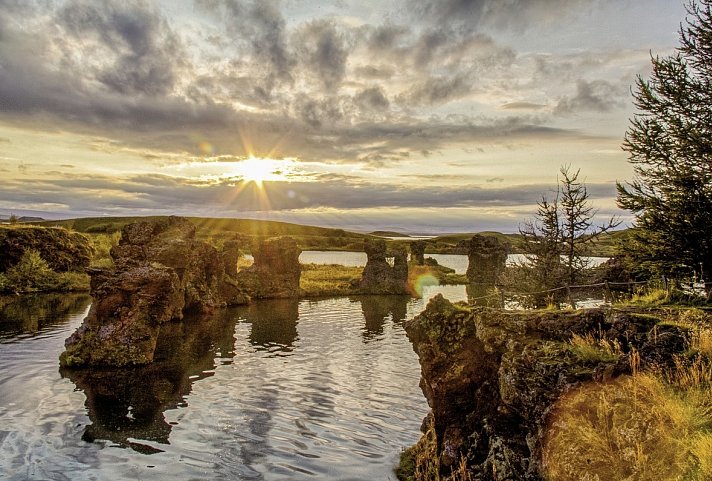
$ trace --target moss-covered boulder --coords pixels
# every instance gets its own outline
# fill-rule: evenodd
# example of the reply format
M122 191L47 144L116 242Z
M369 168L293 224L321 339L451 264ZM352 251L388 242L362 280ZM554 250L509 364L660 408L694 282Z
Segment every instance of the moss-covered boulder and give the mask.
M0 228L0 272L4 272L19 263L25 253L30 250L38 252L52 270L57 272L80 271L89 266L93 254L93 250L87 237L81 234L68 231L62 228L53 228L29 226Z

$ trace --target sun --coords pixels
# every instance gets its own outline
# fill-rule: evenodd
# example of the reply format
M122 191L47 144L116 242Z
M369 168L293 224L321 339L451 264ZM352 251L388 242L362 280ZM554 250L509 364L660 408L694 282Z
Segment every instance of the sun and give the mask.
M265 181L282 181L286 180L285 171L288 168L289 160L280 160L268 158L250 157L234 164L230 174L239 177L245 182L253 182L259 186Z

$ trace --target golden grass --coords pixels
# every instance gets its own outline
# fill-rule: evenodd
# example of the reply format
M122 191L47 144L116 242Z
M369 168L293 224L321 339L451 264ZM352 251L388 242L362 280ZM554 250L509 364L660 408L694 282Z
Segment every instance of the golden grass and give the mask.
M332 264L327 265L315 264L303 264L300 284L304 296L311 297L338 295L347 295L354 292L350 284L353 279L360 278L363 268L361 267L354 267Z
M712 479L712 366L709 360L699 356L692 362L679 362L676 369L668 373L647 373L622 377L605 384L590 383L565 394L555 405L544 443L543 466L550 481L594 481L615 480L638 481L700 481Z
M582 336L575 333L569 343L570 345L569 350L580 360L586 362L602 362L615 361L621 356L622 352L620 344L616 341L611 341L606 339L601 336L595 336L592 332Z

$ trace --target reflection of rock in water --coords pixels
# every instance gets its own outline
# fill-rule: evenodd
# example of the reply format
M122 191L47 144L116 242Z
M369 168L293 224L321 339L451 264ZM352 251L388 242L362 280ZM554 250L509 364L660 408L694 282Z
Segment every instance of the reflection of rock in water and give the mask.
M236 319L234 309L222 311L199 322L168 323L161 326L154 362L150 365L131 369L107 369L61 370L62 377L67 377L87 395L86 405L91 423L85 430L82 439L91 443L94 439L109 440L119 445L129 447L143 453L152 454L161 450L134 440L143 440L167 445L172 426L164 418L164 411L185 405L185 396L190 393L193 382L211 375L215 367L214 359L216 355L233 357L234 333Z
M271 299L256 302L239 310L240 314L251 324L251 329L249 340L252 345L270 351L290 352L293 348L294 342L298 339L297 326L299 315L299 301L295 299Z
M36 295L10 296L0 296L0 338L7 336L12 336L22 333L34 333L52 326L61 324L67 321L70 315L81 312L91 303L91 298L85 294L40 294Z
M363 334L366 339L370 339L383 333L383 329L386 318L390 316L394 323L399 323L405 320L407 312L407 304L411 298L408 296L397 296L362 296L358 298L361 303L362 310L365 320L365 326Z

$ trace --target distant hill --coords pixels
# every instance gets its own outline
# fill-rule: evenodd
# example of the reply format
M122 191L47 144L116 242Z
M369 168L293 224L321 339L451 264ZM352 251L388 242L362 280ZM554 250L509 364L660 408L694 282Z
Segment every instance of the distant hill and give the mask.
M338 229L302 225L283 222L262 220L217 218L188 217L196 226L196 237L203 239L224 240L241 236L247 236L253 240L284 235L295 238L303 250L347 250L362 251L364 239L372 237L366 234L361 234ZM79 232L89 234L109 234L120 231L127 224L140 221L159 219L163 216L149 216L147 217L105 217L81 218L42 222L41 225L50 226L61 226Z
M368 234L372 236L387 237L412 237L409 235L393 231L375 231Z

